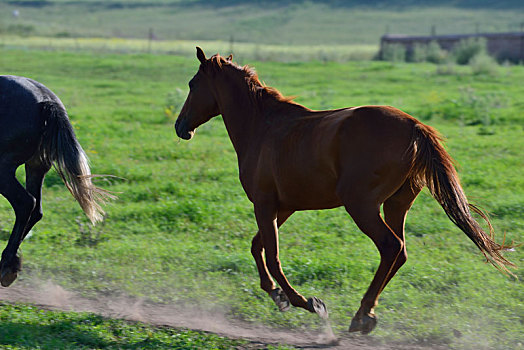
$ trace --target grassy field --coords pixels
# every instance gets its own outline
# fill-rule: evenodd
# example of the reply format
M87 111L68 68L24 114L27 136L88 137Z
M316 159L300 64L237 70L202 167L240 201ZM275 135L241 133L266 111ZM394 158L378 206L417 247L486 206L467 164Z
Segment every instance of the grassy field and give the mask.
M223 350L233 349L246 349L250 346L246 341L232 340L209 333L163 327L153 327L147 324L128 322L120 320L107 319L93 314L50 311L27 305L11 305L0 302L0 346L4 349L126 349L217 349ZM274 345L267 349L278 349Z
M0 48L0 74L24 75L39 80L58 94L67 107L79 139L89 155L94 173L123 177L98 184L119 193L119 200L107 206L108 215L104 224L92 229L54 171L47 176L44 191L44 217L21 247L25 266L19 280L49 280L87 296L120 293L166 303L189 303L207 309L224 311L228 317L298 329L321 327L317 318L298 309L280 315L268 297L259 289L257 272L249 251L251 238L256 231L252 208L239 185L236 158L225 129L219 117L200 128L193 142L182 142L176 138L173 127L174 117L167 106L183 100L188 82L198 67L196 59L162 55L134 54L130 55ZM249 62L255 65L262 80L311 108L322 109L368 104L392 104L438 128L448 139L447 148L458 161L463 185L470 198L490 212L500 240L505 232L508 240L521 241L524 227L523 124L524 66L499 67L495 75L475 75L469 66L446 69L429 64L395 64L383 62L297 63ZM410 258L383 294L377 309L380 324L372 335L377 340L449 345L453 349L522 349L523 295L522 282L504 276L483 262L482 256L464 234L453 226L437 203L425 191L417 200L407 219L407 241ZM372 243L357 229L343 209L296 213L281 229L281 259L288 278L303 295L320 297L327 303L336 332L345 332L378 263L378 255ZM39 331L46 326L46 318L31 308L2 305L2 321L11 313L19 314L24 328ZM6 200L0 200L0 241L5 245L14 217ZM521 249L507 254L510 260L523 266L524 254ZM73 322L84 315L58 314L57 318ZM7 332L0 332L3 343L23 347L23 343L9 343ZM102 327L121 327L120 321L109 321ZM523 269L515 271L522 281ZM99 322L89 315L86 322ZM108 342L119 342L109 335Z
M18 1L0 2L0 30L25 35L72 37L100 37L147 38L151 28L157 38L164 40L219 40L227 42L232 38L239 42L255 42L261 44L296 45L321 45L378 44L380 36L386 33L415 34L430 34L433 25L439 34L484 32L519 31L524 11L524 7L513 0L513 6L486 6L477 2L472 6L461 6L460 1L436 1L427 6L420 2L392 1L369 5L355 5L356 1L350 2L332 1L331 6L324 1L245 2L239 1L216 2L202 1L77 1ZM15 9L20 12L16 19L12 13Z
M334 61L341 62L358 60L360 61L373 59L377 54L379 50L378 44L326 45L292 45L294 46L249 43L220 41L216 40L175 40L149 41L144 39L100 38L65 38L43 37L22 37L10 35L8 36L0 36L0 46L9 49L37 49L49 51L95 52L102 53L141 53L168 54L193 58L195 53L195 45L205 47L211 52L232 53L244 62L257 61L288 62L321 61Z

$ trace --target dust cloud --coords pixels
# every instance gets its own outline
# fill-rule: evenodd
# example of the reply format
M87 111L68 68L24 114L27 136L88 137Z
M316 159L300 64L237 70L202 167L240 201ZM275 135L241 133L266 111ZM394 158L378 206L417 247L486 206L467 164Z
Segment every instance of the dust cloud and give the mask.
M425 347L400 345L396 346L379 344L370 337L346 335L340 337L336 336L328 319L324 320L323 330L310 332L271 328L266 326L229 319L226 315L228 310L221 312L203 310L191 305L153 303L143 298L134 298L122 294L110 295L101 295L94 298L86 298L51 281L38 281L33 279L20 281L8 288L0 288L0 300L16 303L17 302L30 303L46 309L66 311L89 312L110 318L116 318L147 323L157 326L177 327L209 332L231 338L249 340L255 347L248 347L252 349L267 345L287 344L303 349L317 349L376 350L395 349L414 350L445 349L437 347Z

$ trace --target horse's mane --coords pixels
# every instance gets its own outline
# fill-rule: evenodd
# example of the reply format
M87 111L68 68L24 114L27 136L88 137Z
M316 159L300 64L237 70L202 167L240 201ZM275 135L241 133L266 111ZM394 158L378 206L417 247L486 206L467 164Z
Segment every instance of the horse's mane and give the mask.
M241 66L217 54L211 57L206 63L205 67L202 67L207 71L211 71L215 73L229 68L234 70L243 75L244 78L247 83L251 96L259 107L268 99L285 104L306 109L305 107L300 105L293 101L294 97L295 96L287 97L281 94L276 88L270 87L261 82L254 68L247 65Z
M287 97L281 94L281 92L275 88L268 86L261 82L255 69L247 65L241 67L236 67L242 70L246 77L246 81L247 81L250 88L255 94L262 95L266 95L273 98L278 101L281 102L296 104L293 100L294 96Z

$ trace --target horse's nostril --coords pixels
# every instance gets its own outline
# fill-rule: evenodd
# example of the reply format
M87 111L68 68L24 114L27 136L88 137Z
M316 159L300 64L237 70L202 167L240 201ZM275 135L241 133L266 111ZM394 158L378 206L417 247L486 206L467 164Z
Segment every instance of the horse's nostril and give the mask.
M175 123L175 128L177 136L185 140L190 140L195 132L192 130L188 130L187 123L183 120L178 119Z
M184 132L185 127L185 123L179 119L177 119L175 123L175 129L178 135L179 135Z

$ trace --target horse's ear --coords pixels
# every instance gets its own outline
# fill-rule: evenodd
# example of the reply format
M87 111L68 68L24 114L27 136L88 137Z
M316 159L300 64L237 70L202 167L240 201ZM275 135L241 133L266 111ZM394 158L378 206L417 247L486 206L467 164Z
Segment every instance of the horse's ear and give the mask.
M207 60L203 51L200 47L196 47L197 53L197 57L201 63L203 63Z
M229 62L232 62L233 56L233 54L231 54L225 59Z

